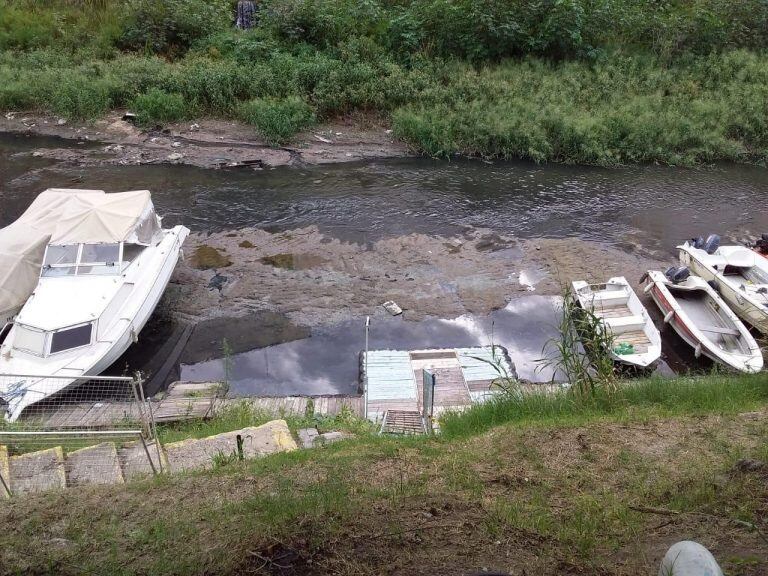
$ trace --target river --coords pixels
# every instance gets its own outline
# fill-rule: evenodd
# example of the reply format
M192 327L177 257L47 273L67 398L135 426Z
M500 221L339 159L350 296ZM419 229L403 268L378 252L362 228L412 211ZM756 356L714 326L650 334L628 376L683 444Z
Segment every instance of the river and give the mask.
M314 225L325 237L364 246L388 239L416 235L448 237L479 228L519 239L553 238L592 243L624 253L664 262L673 260L675 244L686 238L715 232L735 240L768 230L768 170L757 166L721 165L692 169L650 166L609 169L519 162L443 161L405 159L261 170L247 168L210 170L174 165L118 166L82 166L35 157L33 151L43 147L92 146L57 139L0 134L0 226L13 221L40 191L50 187L98 188L108 191L148 188L165 225L184 224L198 235L250 228L284 233ZM239 350L228 361L234 394L350 393L357 387L357 355L362 348L364 315L358 314L341 322L312 326L290 342L267 341L255 351ZM451 318L426 317L413 322L386 316L373 301L369 305L378 312L371 329L371 348L461 346L487 343L492 339L508 348L522 377L547 380L552 371L536 369L536 362L557 321L556 301L551 294L539 295L535 290L488 314L461 314ZM136 344L114 370L156 369L151 357L175 328L160 308ZM223 366L218 343L225 333L212 340L208 357L187 357L175 374L195 379L222 376ZM667 358L677 372L690 367L691 359L670 336ZM535 285L537 270L527 270Z

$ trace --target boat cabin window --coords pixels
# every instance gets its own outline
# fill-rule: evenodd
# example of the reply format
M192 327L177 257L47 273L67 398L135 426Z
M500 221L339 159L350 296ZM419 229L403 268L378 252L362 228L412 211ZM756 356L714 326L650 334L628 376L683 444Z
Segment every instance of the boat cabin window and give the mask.
M45 354L46 332L33 328L18 324L13 341L13 347L30 353L35 355L42 356Z
M120 270L118 264L120 261L120 244L83 244L78 265L77 275L92 274L107 274L116 273Z
M92 323L82 325L73 327L57 331L52 334L50 349L50 354L53 354L91 344Z
M143 251L145 247L141 245L133 244L123 244L123 252L122 259L124 268L126 267L137 258L139 254Z
M113 244L88 244L66 245L61 246L51 245L47 247L42 270L42 276L47 277L61 276L118 274L120 270L120 254L121 246L118 242Z
M47 247L43 266L43 276L61 276L74 275L76 271L76 266L78 254L78 245L70 245L60 246L50 245Z

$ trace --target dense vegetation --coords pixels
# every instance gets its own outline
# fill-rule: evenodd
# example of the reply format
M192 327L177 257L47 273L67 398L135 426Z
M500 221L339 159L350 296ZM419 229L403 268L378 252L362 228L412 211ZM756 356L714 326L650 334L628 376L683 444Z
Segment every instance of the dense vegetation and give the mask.
M396 134L418 149L440 157L454 153L612 165L630 162L690 163L715 160L764 161L768 153L768 56L768 3L763 0L419 0L263 0L258 28L244 33L233 28L234 2L225 0L0 0L0 110L45 110L68 117L95 118L113 108L131 107L146 125L211 115L238 118L255 125L265 138L277 144L318 121L353 112L375 113L390 119Z

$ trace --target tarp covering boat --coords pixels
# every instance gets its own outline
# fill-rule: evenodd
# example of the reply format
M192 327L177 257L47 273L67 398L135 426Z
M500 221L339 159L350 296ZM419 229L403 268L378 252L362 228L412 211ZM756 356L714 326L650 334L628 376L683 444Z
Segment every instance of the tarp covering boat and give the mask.
M149 190L106 194L103 190L60 189L48 189L37 196L25 212L12 224L0 230L0 314L16 310L24 304L37 284L46 246L50 244L63 245L84 243L97 244L125 242L144 245L148 245L154 242L161 230L160 219L155 213Z
M87 243L111 243L126 242L144 245L151 244L160 230L160 220L155 213L150 192L146 190L106 194L102 191L86 190L49 189L39 195L17 222L31 222L33 226L46 228L51 232L50 244L60 245Z

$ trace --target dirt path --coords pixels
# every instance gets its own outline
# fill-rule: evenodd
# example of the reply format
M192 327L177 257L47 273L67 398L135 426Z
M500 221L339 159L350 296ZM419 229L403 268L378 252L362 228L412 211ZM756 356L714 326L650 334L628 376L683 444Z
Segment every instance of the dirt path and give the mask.
M255 169L292 165L335 163L369 159L408 156L408 150L405 145L396 141L386 127L375 121L339 120L298 135L291 145L283 147L271 147L258 137L254 128L238 122L209 119L172 124L156 130L142 130L130 122L122 120L121 111L95 122L80 123L57 117L18 113L10 113L0 116L0 132L11 132L60 137L81 142L101 143L101 146L78 146L46 147L30 152L34 156L53 159L83 166L133 165L166 163L191 165L206 168L245 166Z
M191 236L185 246L186 261L180 264L174 277L173 308L178 315L191 320L220 316L240 316L254 311L269 310L288 314L297 323L311 326L334 323L363 315L386 314L380 305L391 299L404 308L405 318L415 320L428 316L453 317L466 313L485 314L502 307L513 298L530 293L533 287L536 294L561 294L561 285L574 278L603 279L615 275L624 275L635 281L646 269L662 265L648 256L572 239L519 240L486 230L471 230L461 236L441 237L414 234L384 239L365 245L344 242L324 235L315 226L275 234L257 229L250 229Z

